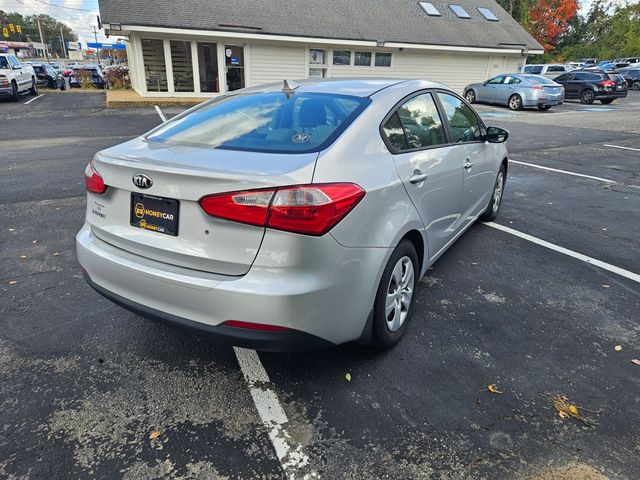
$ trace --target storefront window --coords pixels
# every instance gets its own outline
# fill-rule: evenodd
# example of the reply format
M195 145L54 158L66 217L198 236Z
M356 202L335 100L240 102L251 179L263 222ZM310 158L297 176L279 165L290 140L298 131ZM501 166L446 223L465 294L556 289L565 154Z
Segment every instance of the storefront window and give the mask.
M219 78L217 58L217 45L214 43L207 43L197 42L200 88L201 92L219 92Z
M167 92L168 88L163 41L154 39L141 39L143 62L145 73L147 91L152 92Z
M193 68L191 48L191 42L187 41L176 41L172 40L170 43L171 57L174 81L174 87L176 92L194 92Z

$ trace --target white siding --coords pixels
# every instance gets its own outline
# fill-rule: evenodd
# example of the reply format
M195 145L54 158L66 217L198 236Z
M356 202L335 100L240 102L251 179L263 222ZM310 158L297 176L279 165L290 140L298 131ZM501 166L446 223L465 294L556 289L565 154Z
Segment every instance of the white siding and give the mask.
M247 80L247 85L252 86L265 83L270 83L280 81L284 79L302 79L307 77L306 58L306 51L305 47L301 45L295 46L283 46L251 43L249 50L249 64L250 71Z

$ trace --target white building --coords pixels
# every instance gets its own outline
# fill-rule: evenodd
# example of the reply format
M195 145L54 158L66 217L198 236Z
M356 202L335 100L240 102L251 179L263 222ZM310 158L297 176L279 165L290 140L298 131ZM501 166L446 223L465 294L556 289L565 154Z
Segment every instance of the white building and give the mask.
M142 96L177 97L214 96L226 91L289 78L365 76L406 78L423 78L444 83L459 91L468 83L481 81L494 74L516 71L529 55L542 53L543 49L520 25L493 0L450 0L455 3L400 0L185 0L178 2L143 0L99 0L101 15L106 34L126 36L132 87Z

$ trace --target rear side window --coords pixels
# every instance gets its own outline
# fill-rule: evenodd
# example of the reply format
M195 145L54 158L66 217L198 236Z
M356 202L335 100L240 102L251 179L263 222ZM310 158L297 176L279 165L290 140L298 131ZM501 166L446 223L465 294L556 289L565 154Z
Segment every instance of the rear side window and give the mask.
M524 69L524 73L531 74L541 74L543 69L543 67L541 66L537 66L533 65L535 66L525 66Z
M555 66L551 65L553 66L548 66L547 71L548 72L565 72L565 67L563 66Z
M295 93L288 98L282 91L265 93L229 96L206 102L186 115L177 117L148 135L147 139L152 141L200 146L214 148L277 153L303 153L319 151L325 148L336 139L370 102L367 98L343 95L312 93Z
M455 143L460 143L478 141L482 139L481 127L481 123L478 117L468 105L458 98L452 95L438 92L438 96L441 102L448 120L450 130L452 134L452 141Z
M446 143L446 138L443 125L433 98L428 92L413 97L399 107L392 117L388 120L383 129L392 147L397 150L416 149L425 148ZM405 137L404 143L400 135L400 127Z
M559 76L556 80L556 81L561 82L563 82L571 80L572 76L571 74L566 74Z
M577 80L583 81L591 79L590 78L590 74L588 73L582 72L578 72L574 74L574 79Z
M46 73L45 68L41 66L34 66L33 68L34 72L39 73Z

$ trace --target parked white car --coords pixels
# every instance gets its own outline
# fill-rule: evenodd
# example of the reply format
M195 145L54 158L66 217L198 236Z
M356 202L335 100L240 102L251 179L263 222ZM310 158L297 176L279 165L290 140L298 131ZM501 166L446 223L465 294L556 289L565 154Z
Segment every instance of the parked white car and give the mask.
M572 66L563 64L533 64L529 65L525 65L522 69L522 73L534 75L540 75L544 76L548 78L554 78L558 76L571 71L575 69Z
M20 93L28 91L33 95L38 95L35 72L32 67L21 63L14 55L8 54L0 54L0 97L10 97L16 102L19 98Z

